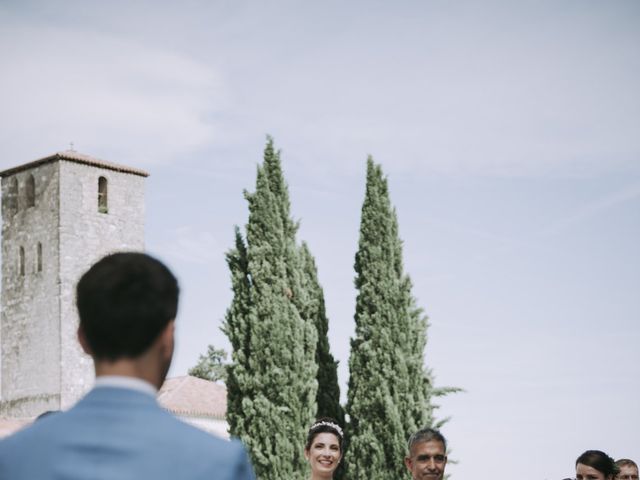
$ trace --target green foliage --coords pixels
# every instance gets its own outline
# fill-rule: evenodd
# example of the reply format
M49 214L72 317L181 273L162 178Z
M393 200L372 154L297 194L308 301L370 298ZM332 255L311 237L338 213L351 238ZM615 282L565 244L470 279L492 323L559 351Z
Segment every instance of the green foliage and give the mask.
M305 283L305 287L308 293L308 306L303 316L314 321L318 335L316 351L316 362L318 366L317 380L318 384L317 403L317 417L331 417L337 420L339 424L344 425L344 411L339 402L340 394L337 372L338 363L331 354L328 338L328 321L326 314L323 289L319 283L316 264L307 244L303 242L300 253L301 257Z
M228 355L224 349L217 349L212 345L208 345L207 354L200 355L198 363L192 368L188 370L188 374L200 378L211 381L223 381L227 378L225 361Z
M423 365L426 340L427 318L417 306L411 291L411 283L402 266L402 244L398 234L398 227L396 214L390 203L387 182L380 167L369 158L367 164L367 179L365 199L362 207L359 246L355 261L357 297L355 318L356 326L355 338L351 340L350 374L347 410L350 420L347 430L348 447L345 460L347 471L346 477L352 480L376 479L383 480L394 480L408 477L403 463L408 435L433 421L430 399L430 377Z
M298 478L306 469L303 448L306 431L316 412L317 374L316 356L317 334L314 321L308 317L309 295L305 288L305 276L301 267L303 261L295 237L298 226L290 217L288 191L281 169L279 152L274 151L273 142L269 137L264 154L264 163L258 167L255 193L244 192L250 208L245 240L237 227L235 233L235 247L227 253L234 296L226 315L223 331L227 334L233 349L227 380L228 398L227 417L232 435L241 439L248 448L257 477L262 480L286 480Z

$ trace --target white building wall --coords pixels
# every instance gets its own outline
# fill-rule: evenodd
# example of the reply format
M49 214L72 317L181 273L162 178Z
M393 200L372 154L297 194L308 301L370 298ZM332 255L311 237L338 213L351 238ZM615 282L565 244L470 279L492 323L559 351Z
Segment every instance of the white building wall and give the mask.
M230 437L228 430L229 428L228 423L224 420L211 418L206 416L188 415L180 415L179 413L178 417L185 422L200 429L224 439L229 439Z

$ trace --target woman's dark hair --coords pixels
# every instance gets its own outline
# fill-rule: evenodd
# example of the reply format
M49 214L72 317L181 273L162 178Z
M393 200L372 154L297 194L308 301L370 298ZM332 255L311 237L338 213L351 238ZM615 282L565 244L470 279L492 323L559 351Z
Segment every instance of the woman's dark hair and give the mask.
M606 476L613 475L615 476L619 471L618 467L615 465L614 460L605 453L598 450L588 450L579 456L576 461L576 465L581 464L594 468Z
M343 450L343 432L337 421L330 417L320 417L311 426L308 432L307 439L305 445L305 451L310 449L314 439L319 433L330 433L335 435L338 440L340 451L341 453Z

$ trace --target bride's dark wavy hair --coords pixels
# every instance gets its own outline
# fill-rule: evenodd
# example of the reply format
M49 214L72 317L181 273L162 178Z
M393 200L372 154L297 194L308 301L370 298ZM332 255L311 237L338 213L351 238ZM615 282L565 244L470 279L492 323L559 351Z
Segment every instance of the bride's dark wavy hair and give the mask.
M598 450L588 450L578 457L576 461L576 465L581 464L594 468L606 476L610 475L614 476L619 473L619 469L615 464L614 460L605 453Z
M320 417L312 424L308 432L304 450L310 450L313 441L316 436L321 433L330 433L335 435L338 440L340 451L341 453L343 450L343 433L341 428L336 420L330 417Z

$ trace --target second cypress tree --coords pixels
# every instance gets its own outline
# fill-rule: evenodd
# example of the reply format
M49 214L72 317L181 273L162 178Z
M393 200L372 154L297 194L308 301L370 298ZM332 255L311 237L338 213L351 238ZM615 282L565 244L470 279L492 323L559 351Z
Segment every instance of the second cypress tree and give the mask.
M315 261L306 243L304 241L301 248L301 256L305 278L305 284L309 299L307 317L314 321L318 335L316 354L316 362L318 366L317 379L318 383L317 402L317 417L331 417L335 419L342 425L344 424L344 411L339 401L340 397L340 392L338 383L337 370L338 363L331 353L328 338L328 320L326 314L323 290L319 282Z
M366 192L361 215L359 246L355 262L357 295L355 316L356 326L355 338L351 340L350 371L347 410L350 419L347 427L348 447L345 460L348 479L361 480L373 478L381 480L396 480L408 476L403 461L408 435L431 421L428 374L422 364L426 339L426 318L417 307L411 292L411 282L403 272L401 243L398 233L397 216L390 203L387 182L380 167L370 157L367 162Z
M315 359L317 339L315 324L303 314L309 301L304 284L300 248L295 241L297 226L290 218L288 191L282 173L279 154L273 147L273 141L269 137L264 156L264 163L258 167L255 193L245 193L249 206L246 240L236 228L236 245L226 256L231 273L234 296L223 327L233 347L232 360L227 379L228 399L227 417L232 435L241 439L248 448L257 477L262 480L291 480L299 478L306 469L303 448L306 431L315 414L317 388Z

